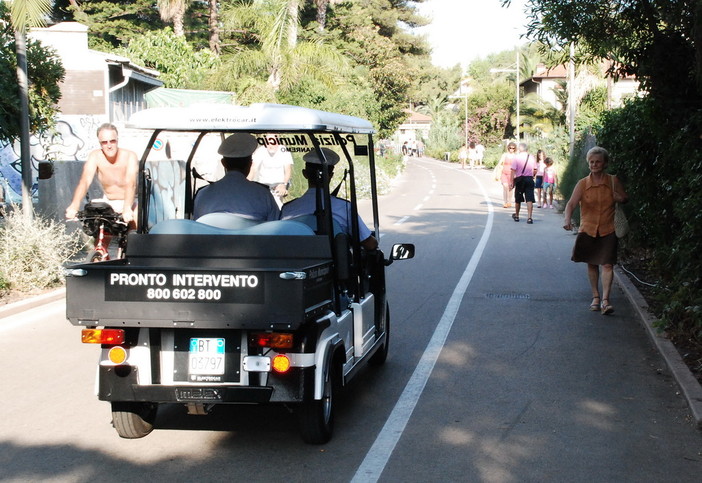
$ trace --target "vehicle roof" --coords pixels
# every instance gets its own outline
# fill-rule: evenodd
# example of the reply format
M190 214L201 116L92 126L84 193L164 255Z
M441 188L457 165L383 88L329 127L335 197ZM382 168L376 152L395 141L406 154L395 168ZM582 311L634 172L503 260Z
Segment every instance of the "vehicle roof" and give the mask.
M228 132L242 131L249 132L328 132L369 134L376 132L369 121L356 117L301 107L279 104L266 104L260 103L247 106L239 106L220 104L199 105L179 108L169 107L146 109L133 114L127 123L128 128L176 131L200 132L205 131Z

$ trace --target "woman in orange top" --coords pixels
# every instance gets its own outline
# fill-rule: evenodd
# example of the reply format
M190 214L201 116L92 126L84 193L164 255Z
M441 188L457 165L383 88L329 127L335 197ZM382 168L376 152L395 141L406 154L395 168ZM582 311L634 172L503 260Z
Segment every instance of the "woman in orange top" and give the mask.
M590 310L595 311L600 310L603 315L612 313L614 309L609 300L613 277L613 266L617 260L617 239L615 234L614 221L615 203L627 203L628 197L623 186L616 176L604 173L609 160L609 153L603 148L596 146L589 150L586 157L590 170L590 174L578 182L565 209L564 230L572 230L571 216L576 206L581 205L581 221L571 260L578 262L588 263L588 274L593 296ZM601 297L599 290L600 268L601 265L602 291Z

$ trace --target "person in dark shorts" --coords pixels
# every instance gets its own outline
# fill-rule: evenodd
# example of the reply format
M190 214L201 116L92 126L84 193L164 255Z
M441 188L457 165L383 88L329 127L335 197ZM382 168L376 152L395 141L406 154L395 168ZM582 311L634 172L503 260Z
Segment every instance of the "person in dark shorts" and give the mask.
M513 160L511 170L511 179L510 188L514 188L515 198L515 213L511 215L515 223L519 221L520 208L522 202L526 202L528 215L527 224L532 224L533 204L535 200L534 193L534 176L536 172L536 161L533 155L528 154L528 147L526 143L520 143L518 146L518 153Z
M628 196L621 182L615 176L604 173L610 158L608 152L603 148L596 146L589 150L586 157L591 173L577 183L565 209L564 230L572 230L571 218L574 210L579 204L581 211L581 222L571 258L574 262L584 262L588 264L588 277L592 292L591 311L600 311L604 316L615 311L609 300L613 277L613 266L617 260L617 240L614 223L615 203L627 203ZM599 287L600 277L602 282L602 291L600 295Z

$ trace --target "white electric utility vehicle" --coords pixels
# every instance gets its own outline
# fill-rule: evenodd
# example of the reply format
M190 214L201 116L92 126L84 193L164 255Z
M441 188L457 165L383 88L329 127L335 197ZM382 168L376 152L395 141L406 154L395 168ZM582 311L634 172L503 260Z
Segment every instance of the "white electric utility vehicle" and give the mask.
M99 399L111 402L113 425L122 438L140 438L152 432L159 404L183 404L191 414L206 415L216 404L279 403L295 408L304 442L320 444L332 438L336 391L349 382L364 364L383 364L389 349L390 320L385 285L385 267L394 260L414 257L413 244L393 245L387 260L381 250L365 250L358 237L358 196L369 209L364 218L378 240L380 236L372 125L363 119L305 108L271 104L256 104L246 107L225 105L189 108L151 108L133 115L126 128L149 131L150 137L139 164L138 229L128 235L125 257L96 263L79 263L67 267L67 317L73 325L82 326L82 342L101 344L96 389ZM252 134L262 146L274 141L293 155L296 170L302 169L302 155L315 150L324 165L328 163L321 148L330 148L341 157L331 189L339 184L350 204L350 233L341 232L332 217L329 182L317 193L315 212L297 219L256 222L223 212L194 221L193 208L198 189L217 178L217 148L224 138L238 131Z

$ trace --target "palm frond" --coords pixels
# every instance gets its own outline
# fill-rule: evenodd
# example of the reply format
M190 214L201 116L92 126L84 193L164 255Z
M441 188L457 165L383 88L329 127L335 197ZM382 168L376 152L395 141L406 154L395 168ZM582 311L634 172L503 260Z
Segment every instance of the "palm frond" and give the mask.
M28 27L42 27L46 25L45 17L51 11L53 2L50 0L13 0L10 5L11 20L14 28L21 32L25 32Z

